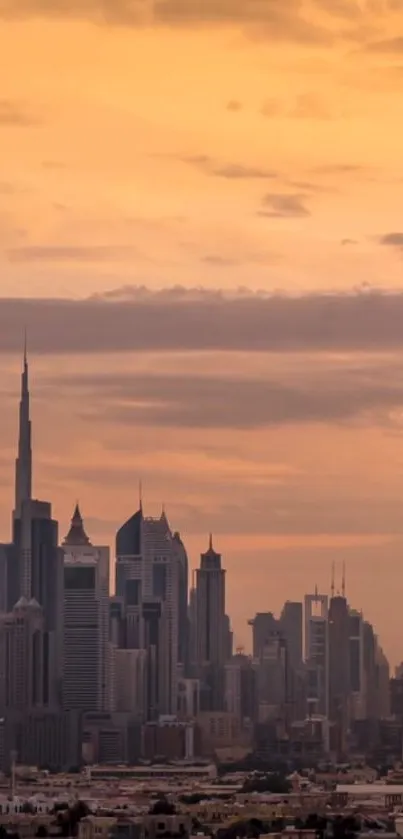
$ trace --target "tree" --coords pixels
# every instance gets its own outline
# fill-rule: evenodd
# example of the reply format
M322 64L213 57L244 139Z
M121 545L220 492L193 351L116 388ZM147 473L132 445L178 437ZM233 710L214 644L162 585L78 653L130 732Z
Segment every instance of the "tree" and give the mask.
M168 801L165 797L159 798L150 809L149 813L152 815L175 815L176 809L174 805Z
M265 792L282 795L290 793L291 787L291 783L284 775L277 773L271 773L262 777L246 779L241 792L247 793L254 792Z

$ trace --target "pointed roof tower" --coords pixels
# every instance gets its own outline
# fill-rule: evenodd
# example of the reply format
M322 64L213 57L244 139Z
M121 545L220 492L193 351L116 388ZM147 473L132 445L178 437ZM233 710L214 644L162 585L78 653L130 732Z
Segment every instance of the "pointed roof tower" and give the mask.
M213 545L213 536L211 532L209 535L209 543L208 550L204 553L201 554L201 568L211 568L221 569L221 555L214 550Z
M74 510L73 516L71 520L71 525L68 533L64 540L63 545L68 546L90 546L91 544L90 540L85 531L83 521L78 503L77 503Z
M29 385L29 375L27 349L27 338L25 330L24 337L23 366L21 377L21 390L19 410L19 426L18 451L15 468L15 514L18 518L21 512L21 507L23 502L32 498L32 459L31 436L30 406Z

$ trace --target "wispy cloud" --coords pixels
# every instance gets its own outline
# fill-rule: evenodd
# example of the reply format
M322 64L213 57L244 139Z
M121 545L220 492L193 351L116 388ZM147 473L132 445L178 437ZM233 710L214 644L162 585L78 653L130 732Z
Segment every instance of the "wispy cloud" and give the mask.
M397 37L375 41L368 43L365 47L365 51L374 53L395 54L399 55L403 54L403 36L397 36Z
M395 248L399 250L403 250L403 232L392 232L385 234L380 237L379 241L381 245L390 247Z
M310 215L310 211L306 207L304 203L305 196L301 194L281 194L269 193L263 197L263 209L259 211L259 215L274 218L285 218L306 217Z
M243 110L243 104L239 100L233 99L229 101L228 101L226 105L226 110L233 113L237 113Z
M27 106L22 103L9 99L0 99L0 127L29 127L41 124L41 121L37 115L33 114ZM1 1L0 3L0 16L1 14Z
M197 168L204 172L208 175L229 180L245 180L273 179L279 176L275 170L250 165L230 162L219 162L206 155L191 155L179 158L180 160Z
M11 248L6 251L7 258L12 262L91 262L120 261L135 256L138 252L130 246L28 246Z

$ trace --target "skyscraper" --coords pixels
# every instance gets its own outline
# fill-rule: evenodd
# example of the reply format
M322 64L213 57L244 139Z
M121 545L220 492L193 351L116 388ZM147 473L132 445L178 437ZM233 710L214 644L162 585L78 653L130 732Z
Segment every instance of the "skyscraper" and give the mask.
M30 499L21 501L20 516L14 520L14 534L16 555L20 558L22 596L29 600L33 598L39 603L43 610L47 649L49 682L45 698L46 703L54 706L60 703L61 695L61 657L63 602L63 556L58 546L58 523L52 519L50 503Z
M34 599L42 608L44 621L46 670L48 681L44 689L44 703L55 707L60 703L61 693L61 669L62 572L63 566L62 554L58 548L58 524L52 518L51 506L49 502L32 499L32 456L30 406L27 351L25 346L24 353L19 418L18 454L16 461L15 484L15 507L13 517L13 547L8 551L7 574L7 590L8 610L22 595L28 602Z
M21 597L11 612L0 616L0 706L3 711L19 711L26 714L34 708L43 706L46 702L46 693L48 680L46 672L47 668L43 610L35 600Z
M142 593L143 615L145 605L151 601L159 601L161 605L160 616L164 629L161 640L163 644L159 678L159 688L158 705L160 714L175 714L177 709L178 664L179 598L179 558L177 544L173 539L164 510L159 518L145 517L143 521L142 540L143 562Z
M198 675L204 685L204 698L202 702L204 710L223 710L224 704L224 667L227 659L228 649L228 624L226 620L225 601L225 571L222 567L220 554L215 552L210 535L209 548L201 557L200 567L196 572L195 611L196 627L196 647L197 665L199 670Z
M346 598L340 594L330 598L328 621L329 625L329 718L338 724L346 730L348 723L349 700L350 694L350 614Z
M242 724L247 720L249 721L255 721L257 708L256 669L253 665L253 659L243 654L235 654L225 665L225 707L226 711L236 716Z
M350 715L352 719L361 719L365 718L366 709L365 706L365 687L364 664L364 621L361 613L350 609L349 622L349 653L350 675Z
M314 594L305 595L305 657L307 669L307 701L309 714L319 714L327 717L329 705L329 645L328 622L328 595L320 594L316 589Z
M278 630L268 638L260 652L259 658L254 660L254 665L256 676L257 706L259 721L264 722L270 720L287 721L287 700L288 696L287 685L287 643Z
M173 547L178 559L178 608L179 612L178 617L178 661L181 665L186 676L188 674L190 649L189 640L188 596L188 558L185 547L179 533L175 532L173 535Z
M18 450L15 472L15 497L14 516L18 518L21 513L21 506L23 502L32 499L32 456L29 384L28 363L26 342L25 340L23 363L23 369L21 377L21 392L19 410L19 427Z
M63 706L65 710L110 710L113 702L111 670L112 666L112 650L109 641L109 547L93 547L85 531L80 511L77 505L74 511L69 532L63 542L64 562L64 614L63 637Z
M142 563L142 525L143 519L142 506L139 510L128 519L119 529L116 535L116 550L115 583L116 595L122 598L125 604L137 605L141 598L141 583L143 570Z
M18 539L18 533L20 529L16 523L21 520L22 510L22 505L30 501L32 497L32 454L30 409L29 376L27 350L25 341L21 379L21 387L19 407L19 418L17 452L17 456L15 464L15 496L12 523L12 541L14 547ZM24 556L19 549L10 547L7 552L7 604L9 612L23 593L29 599L30 597L30 570L29 557Z
M122 611L124 630L124 646L130 649L138 649L141 645L141 613L143 568L142 541L143 516L141 503L139 510L128 519L119 529L116 535L115 593L122 601Z
M279 632L279 622L270 611L265 613L257 613L254 618L249 620L248 623L252 628L252 653L254 658L259 659L265 646L274 633Z
M301 602L295 602L287 601L282 610L279 622L280 624L280 630L287 643L287 656L290 667L294 670L300 669L303 661L303 606Z

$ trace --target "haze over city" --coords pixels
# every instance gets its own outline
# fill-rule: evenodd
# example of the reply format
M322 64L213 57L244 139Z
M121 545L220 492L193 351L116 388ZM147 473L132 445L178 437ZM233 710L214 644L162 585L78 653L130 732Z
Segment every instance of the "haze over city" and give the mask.
M23 333L27 327L31 378L35 497L50 498L63 536L78 498L88 530L97 544L113 544L115 530L137 508L139 479L142 483L145 512L157 515L164 504L173 527L181 532L194 568L212 533L227 572L228 604L237 642L250 646L247 619L315 588L330 590L331 564L346 565L346 594L376 627L391 662L401 661L400 600L402 569L403 452L401 410L403 394L403 331L401 187L402 74L403 10L397 0L313 0L309 2L269 0L167 0L159 2L0 0L0 49L2 76L0 107L0 292L1 438L0 522L3 540L9 539Z

